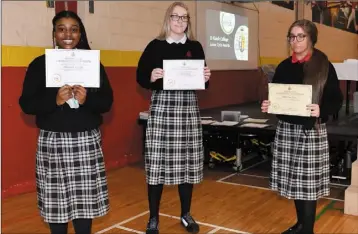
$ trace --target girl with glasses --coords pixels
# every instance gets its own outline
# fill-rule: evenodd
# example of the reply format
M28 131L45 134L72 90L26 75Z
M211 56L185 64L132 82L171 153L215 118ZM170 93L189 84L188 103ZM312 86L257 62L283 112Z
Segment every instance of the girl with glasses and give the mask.
M204 156L201 121L199 111L198 102L195 90L174 91L163 90L163 60L184 59L196 59L205 60L205 55L201 44L194 39L188 8L183 2L174 2L167 10L161 32L158 37L150 42L145 49L139 61L137 69L137 82L144 88L152 90L150 109L146 132L145 149L145 158L146 180L148 187L148 196L150 212L150 217L147 227L146 233L154 234L159 233L159 207L162 193L163 185L177 185L181 203L181 223L189 233L199 233L199 227L190 213L193 185L201 182L203 178L203 164ZM204 75L207 88L210 75L210 70L205 66Z
M294 22L289 29L287 38L293 53L290 57L281 62L278 66L273 78L273 83L294 84L303 84L312 85L312 104L306 107L311 112L311 117L306 117L282 115L277 115L279 120L276 131L274 146L272 168L270 180L270 187L285 198L294 200L297 217L297 223L282 233L289 234L313 234L315 220L317 199L329 195L330 170L329 153L326 124L330 115L336 114L341 109L343 98L335 69L324 53L315 48L318 32L314 23L305 19ZM271 102L264 100L261 107L263 112L267 112Z

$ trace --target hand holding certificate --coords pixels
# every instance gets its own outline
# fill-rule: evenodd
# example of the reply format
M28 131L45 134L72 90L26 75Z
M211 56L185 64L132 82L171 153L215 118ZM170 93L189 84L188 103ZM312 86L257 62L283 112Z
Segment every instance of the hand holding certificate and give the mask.
M287 84L281 84L269 83L269 100L270 104L268 107L268 113L284 115L303 116L307 117L311 116L311 110L307 108L312 102L312 85Z
M204 60L164 60L163 63L164 76L163 79L163 90L198 90L205 89L204 66Z
M100 88L100 51L96 50L58 49L46 49L46 87L61 87L65 85L80 85L84 87L91 88Z

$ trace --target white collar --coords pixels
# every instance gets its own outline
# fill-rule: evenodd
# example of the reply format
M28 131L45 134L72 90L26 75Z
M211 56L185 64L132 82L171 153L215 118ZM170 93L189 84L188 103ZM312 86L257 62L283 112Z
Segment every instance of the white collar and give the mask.
M184 33L184 35L180 40L176 41L172 38L170 37L169 37L165 40L170 44L174 43L178 44L180 43L185 44L185 43L187 39L187 37Z

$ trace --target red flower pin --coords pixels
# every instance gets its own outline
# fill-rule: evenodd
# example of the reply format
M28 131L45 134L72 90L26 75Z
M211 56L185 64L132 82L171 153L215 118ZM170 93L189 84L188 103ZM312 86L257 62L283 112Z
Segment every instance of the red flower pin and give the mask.
M191 58L192 56L191 51L189 51L186 53L186 57Z

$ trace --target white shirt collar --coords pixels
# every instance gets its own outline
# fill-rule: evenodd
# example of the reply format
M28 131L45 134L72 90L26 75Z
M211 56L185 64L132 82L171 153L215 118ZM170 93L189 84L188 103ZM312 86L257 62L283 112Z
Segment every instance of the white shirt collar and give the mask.
M165 40L170 44L174 43L178 44L180 43L185 44L185 43L187 39L187 37L184 33L184 35L180 40L176 41L172 38L170 37L169 37Z

